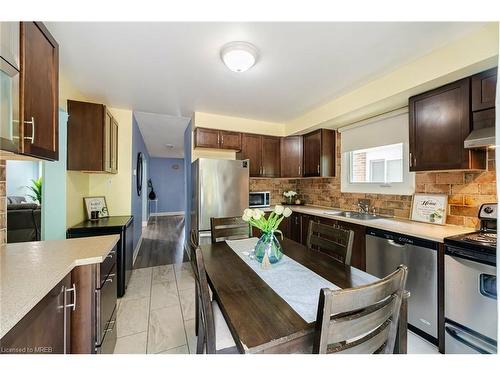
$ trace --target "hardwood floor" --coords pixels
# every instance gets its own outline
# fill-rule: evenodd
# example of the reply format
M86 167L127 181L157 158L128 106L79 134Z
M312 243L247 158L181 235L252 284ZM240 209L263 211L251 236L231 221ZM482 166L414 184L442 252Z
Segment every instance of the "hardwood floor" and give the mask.
M134 264L134 268L140 268L153 267L163 265L180 263L190 261L184 251L184 216L159 216L157 217L150 217L147 227L143 231L143 239L136 260Z

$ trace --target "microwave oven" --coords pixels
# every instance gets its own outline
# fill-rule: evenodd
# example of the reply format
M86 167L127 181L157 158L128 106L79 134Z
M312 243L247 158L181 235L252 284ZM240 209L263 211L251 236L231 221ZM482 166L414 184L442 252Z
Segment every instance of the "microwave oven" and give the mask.
M270 192L268 191L266 192L250 192L249 195L249 207L251 208L264 207L269 207L270 205Z

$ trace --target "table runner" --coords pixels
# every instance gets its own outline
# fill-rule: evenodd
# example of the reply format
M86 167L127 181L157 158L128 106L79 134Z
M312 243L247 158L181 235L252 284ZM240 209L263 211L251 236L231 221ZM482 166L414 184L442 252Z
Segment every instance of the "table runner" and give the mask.
M251 253L255 246L258 240L257 238L251 238L240 240L227 240L226 242L231 249L262 279L302 317L308 323L314 322L316 319L320 288L340 289L337 286L285 255L278 263L272 265L271 269L263 269L260 264L256 259L252 259L244 253Z

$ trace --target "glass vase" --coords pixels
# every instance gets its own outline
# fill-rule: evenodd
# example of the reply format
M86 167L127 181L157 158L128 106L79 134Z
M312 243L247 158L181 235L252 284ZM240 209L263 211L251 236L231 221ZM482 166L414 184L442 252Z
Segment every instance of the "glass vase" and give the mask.
M255 247L255 256L258 262L262 263L264 266L270 264L274 264L278 262L283 256L282 248L281 245L273 232L264 232L260 238Z

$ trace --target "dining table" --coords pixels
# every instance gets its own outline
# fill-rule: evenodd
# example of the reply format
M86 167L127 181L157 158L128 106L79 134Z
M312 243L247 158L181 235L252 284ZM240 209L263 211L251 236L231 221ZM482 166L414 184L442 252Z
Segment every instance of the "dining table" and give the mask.
M237 253L228 241L213 243L200 245L204 260L209 285L232 334L238 350L241 354L262 353L276 354L283 353L312 353L316 322L315 317L320 291L311 290L311 297L316 303L309 315L314 317L308 321L287 302L277 291L276 285L270 286L264 279L266 270L260 271L253 262L257 262L249 252ZM286 238L280 241L284 256L296 267L307 268L306 272L311 271L311 275L324 279L340 289L350 288L368 284L379 279L357 268L347 265L325 254ZM407 299L409 294L405 293L401 305L394 353L406 354L407 349ZM295 276L293 271L285 276L292 281Z

